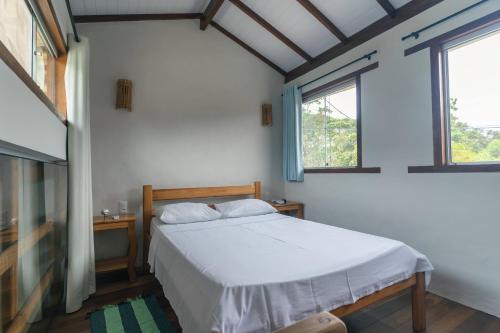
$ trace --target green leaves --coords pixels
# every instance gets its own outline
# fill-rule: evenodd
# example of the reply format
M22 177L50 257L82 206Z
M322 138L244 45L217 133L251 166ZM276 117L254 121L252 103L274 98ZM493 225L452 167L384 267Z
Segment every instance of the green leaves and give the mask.
M303 108L303 137L304 167L308 168L319 167L357 167L357 127L356 120L345 117L336 117L333 111L317 103L315 111ZM458 118L457 98L450 99L450 126L451 148L451 163L471 163L500 161L500 131L488 130L472 127Z
M485 130L473 127L464 122L460 122L456 114L458 110L456 98L450 98L450 119L451 153L451 162L456 163L489 162L500 161L500 132L492 130Z
M355 167L357 164L357 125L355 119L343 118L337 118L333 116L331 111L326 108L320 108L318 113L303 112L303 139L304 165L306 168L317 167Z

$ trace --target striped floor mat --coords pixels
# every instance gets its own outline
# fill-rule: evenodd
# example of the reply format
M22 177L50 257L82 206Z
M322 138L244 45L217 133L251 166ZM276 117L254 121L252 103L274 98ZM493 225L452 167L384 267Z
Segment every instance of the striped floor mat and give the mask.
M148 296L142 297L116 305L105 306L104 308L92 313L90 317L92 333L134 333L138 332L149 333L154 333L158 332L165 333L176 333L172 326L168 321L164 313L160 307L155 296Z

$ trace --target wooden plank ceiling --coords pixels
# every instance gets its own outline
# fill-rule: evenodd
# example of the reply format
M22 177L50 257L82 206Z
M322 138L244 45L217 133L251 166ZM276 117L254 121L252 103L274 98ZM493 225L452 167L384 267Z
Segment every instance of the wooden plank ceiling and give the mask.
M86 22L159 19L199 19L201 30L215 28L240 45L285 76L287 81L291 80L313 69L428 8L444 0L251 0L70 0L76 22Z

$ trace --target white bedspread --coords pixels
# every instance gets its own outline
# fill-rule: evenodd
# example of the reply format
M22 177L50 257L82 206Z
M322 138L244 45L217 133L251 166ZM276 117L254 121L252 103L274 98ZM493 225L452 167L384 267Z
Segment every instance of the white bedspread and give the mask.
M430 272L433 268L426 257L401 242L277 214L257 216L178 225L152 224L154 229L149 252L149 263L174 309L185 333L230 332L270 332L321 311L334 309L405 279L417 272ZM431 274L426 274L428 283Z

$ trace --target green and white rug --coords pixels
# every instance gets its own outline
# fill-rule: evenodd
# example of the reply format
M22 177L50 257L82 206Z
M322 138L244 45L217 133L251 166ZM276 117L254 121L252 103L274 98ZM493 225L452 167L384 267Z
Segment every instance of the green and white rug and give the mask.
M90 315L91 327L91 333L154 333L158 332L165 333L175 333L174 329L161 309L155 296L147 296L128 301L117 305L110 305L94 312Z

